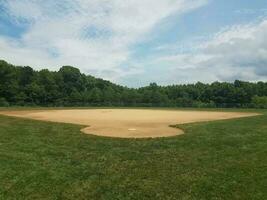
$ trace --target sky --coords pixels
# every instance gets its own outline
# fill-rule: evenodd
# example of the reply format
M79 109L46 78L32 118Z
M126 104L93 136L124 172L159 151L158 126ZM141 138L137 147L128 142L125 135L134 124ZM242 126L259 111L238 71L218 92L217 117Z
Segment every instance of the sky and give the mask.
M70 65L79 68L83 73L106 79L119 84L131 87L139 87L147 85L152 82L162 85L193 83L200 81L206 83L217 81L224 81L231 82L237 79L248 81L267 81L267 0L113 0L0 0L0 59L5 60L13 64L23 66L30 66L37 70L45 68L55 71L64 65Z

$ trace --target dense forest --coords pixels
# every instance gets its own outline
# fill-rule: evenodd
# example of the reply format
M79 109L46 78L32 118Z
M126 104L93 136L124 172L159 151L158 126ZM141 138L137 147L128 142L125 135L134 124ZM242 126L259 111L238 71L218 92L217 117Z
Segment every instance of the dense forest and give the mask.
M149 86L136 89L123 87L104 80L80 73L79 69L69 66L62 66L58 72L53 72L46 69L36 71L27 66L23 67L11 65L4 61L0 61L0 106L97 106L150 106L183 107L248 107L267 108L267 82L261 82L253 83L236 80L234 83L220 82L215 82L211 84L204 84L199 82L195 84L163 86L159 86L155 83L151 83Z

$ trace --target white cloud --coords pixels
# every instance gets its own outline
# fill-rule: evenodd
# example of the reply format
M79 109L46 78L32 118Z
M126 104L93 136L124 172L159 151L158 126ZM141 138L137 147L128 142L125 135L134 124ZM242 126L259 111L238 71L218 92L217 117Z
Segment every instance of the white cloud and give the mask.
M130 73L139 73L143 70L122 70L121 66L131 58L131 45L132 45L145 39L145 35L151 31L161 20L174 14L181 14L197 8L207 3L207 0L129 0L60 0L56 1L52 0L4 0L0 3L5 9L5 14L9 16L16 24L21 25L26 24L30 27L19 39L0 37L0 42L1 58L16 64L23 65L30 65L36 67L58 67L66 64L79 67L84 72L94 71L101 76L101 71L108 78L113 80L120 76L112 74L122 73L126 75ZM109 75L105 71L111 71L116 72Z
M249 81L267 80L267 20L263 18L260 22L256 22L251 24L228 27L216 34L209 40L195 45L195 50L191 53L179 53L175 55L166 55L156 60L163 66L169 67L170 75L169 82L192 82L201 81L205 82L220 81L232 81L236 79L251 80ZM172 44L170 48L174 48Z

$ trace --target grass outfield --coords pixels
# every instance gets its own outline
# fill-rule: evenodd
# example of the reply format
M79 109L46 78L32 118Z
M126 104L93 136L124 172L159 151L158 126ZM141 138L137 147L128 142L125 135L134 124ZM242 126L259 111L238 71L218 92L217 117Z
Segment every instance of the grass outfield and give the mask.
M182 125L178 126L185 130L186 134L170 138L148 139L113 139L82 134L80 130L82 126L68 124L52 123L22 119L0 116L0 199L106 199L138 199L228 199L267 199L267 111L261 111L264 115L255 117Z

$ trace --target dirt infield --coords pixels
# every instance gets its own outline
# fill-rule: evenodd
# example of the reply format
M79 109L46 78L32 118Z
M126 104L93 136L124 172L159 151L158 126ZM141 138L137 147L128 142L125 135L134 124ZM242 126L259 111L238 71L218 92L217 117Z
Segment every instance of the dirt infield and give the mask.
M183 131L179 129L169 127L169 125L182 124L196 122L210 121L246 117L258 115L256 113L226 112L191 111L165 110L135 109L76 109L74 110L48 110L16 111L2 111L0 114L12 116L46 121L70 123L89 126L81 130L85 133L101 136L128 138L168 137L183 134Z

